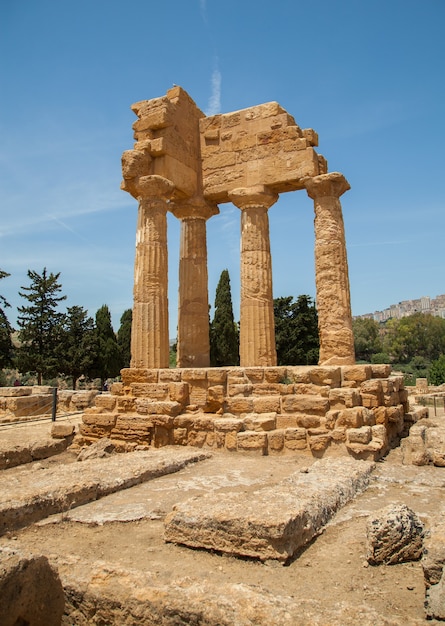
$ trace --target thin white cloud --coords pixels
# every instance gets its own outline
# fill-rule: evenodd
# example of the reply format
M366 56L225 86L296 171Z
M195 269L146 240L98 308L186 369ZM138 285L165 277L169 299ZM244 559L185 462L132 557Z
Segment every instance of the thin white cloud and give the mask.
M221 85L222 79L221 74L217 66L212 73L211 82L211 95L209 99L208 107L207 111L207 115L210 116L220 113L221 109Z
M200 3L200 8L202 17L204 22L207 24L207 11L206 0L200 0L199 5Z

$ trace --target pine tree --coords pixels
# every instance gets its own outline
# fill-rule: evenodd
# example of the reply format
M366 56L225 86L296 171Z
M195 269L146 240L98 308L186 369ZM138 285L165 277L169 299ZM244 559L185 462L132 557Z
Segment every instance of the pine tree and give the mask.
M72 378L73 389L76 389L76 385L77 381L81 375L91 376L96 358L96 338L94 330L94 322L92 318L87 316L87 312L80 306L68 307L64 323L59 350L62 372Z
M45 267L41 275L34 271L28 269L28 276L31 281L30 287L22 287L23 291L18 294L29 302L28 306L18 307L19 340L21 345L18 351L18 368L20 372L37 372L38 385L42 385L42 379L57 375L60 366L57 348L60 342L62 326L64 315L57 311L60 302L66 299L66 296L59 295L61 291L59 280L60 273L48 275Z
M132 309L127 309L122 315L120 319L120 327L117 334L117 340L122 358L122 367L126 368L130 367L131 355L131 341L132 319Z
M117 339L112 326L110 310L107 305L103 305L96 313L96 338L97 354L94 369L95 375L101 379L101 388L103 388L105 380L110 377L115 377L119 375L122 364L122 359L118 344Z
M13 330L8 320L4 309L11 306L4 297L0 295L0 370L12 364L13 346L11 336ZM0 280L10 275L9 273L0 270Z
M318 326L318 318L315 305L310 297L306 295L300 295L295 303L292 296L274 299L275 334L278 365L303 365L316 364L318 360L319 347Z
M235 365L239 365L239 332L234 320L230 284L229 271L226 269L222 271L216 291L215 300L215 311L213 320L210 326L210 353L211 365L216 366Z

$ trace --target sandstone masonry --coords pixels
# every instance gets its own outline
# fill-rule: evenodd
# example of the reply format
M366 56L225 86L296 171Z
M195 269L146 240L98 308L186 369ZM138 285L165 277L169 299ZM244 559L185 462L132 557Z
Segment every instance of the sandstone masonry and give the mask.
M122 370L122 382L113 384L110 394L98 395L95 407L86 409L80 429L79 444L87 444L101 437L109 437L118 448L125 450L148 446L182 445L249 452L260 455L290 453L307 453L318 457L335 454L348 454L356 458L374 460L383 456L389 448L417 418L409 412L408 397L401 376L390 376L390 365L352 365L348 366L318 366L238 368L158 369L131 368Z

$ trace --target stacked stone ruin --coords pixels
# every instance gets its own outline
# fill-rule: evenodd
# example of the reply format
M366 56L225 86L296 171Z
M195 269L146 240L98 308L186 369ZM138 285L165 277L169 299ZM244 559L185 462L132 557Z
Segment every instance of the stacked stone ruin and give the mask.
M138 120L133 124L135 145L122 156L123 188L137 200L138 207L130 368L122 371L122 383L113 384L110 395L98 396L95 407L86 411L80 433L85 443L106 435L125 447L174 444L217 447L232 450L254 450L263 453L304 450L319 454L334 449L373 458L383 455L411 418L402 379L390 376L389 366L355 366L346 244L340 196L351 187L341 172L328 173L327 160L313 149L319 144L316 131L302 128L276 101L229 113L206 117L182 88L174 87L165 96L132 105ZM277 367L268 212L281 193L306 189L315 209L315 276L320 345L319 367ZM240 317L240 368L210 368L206 221L219 213L218 205L231 202L241 210ZM177 369L169 368L167 211L181 221L177 347Z

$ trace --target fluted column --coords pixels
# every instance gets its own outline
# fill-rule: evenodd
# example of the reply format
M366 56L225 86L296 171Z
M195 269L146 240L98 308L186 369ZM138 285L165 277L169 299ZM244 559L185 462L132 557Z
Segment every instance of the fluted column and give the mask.
M229 194L230 201L241 210L241 268L240 272L241 284L240 323L240 366L274 366L277 362L275 342L275 331L272 286L272 263L270 249L268 210L277 200L278 196L262 186L236 189Z
M160 176L153 175L139 178L137 188L139 206L136 239L136 249L134 275L134 295L131 342L131 368L169 368L168 294L168 271L167 226L166 214L168 207L168 201L175 187L172 182Z
M350 292L347 257L344 227L340 197L344 192L350 189L350 185L342 174L336 172L317 176L307 181L305 185L309 196L314 200L315 220L315 256L316 296L319 328L320 346L319 365L342 365L355 363L354 344L350 298Z
M210 361L208 283L206 229L206 220L220 212L216 205L207 204L203 199L192 199L181 203L175 203L170 206L170 210L181 222L179 273L177 363L177 367L209 367Z

